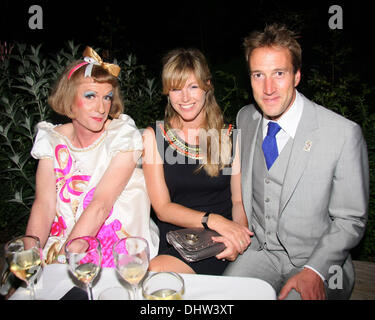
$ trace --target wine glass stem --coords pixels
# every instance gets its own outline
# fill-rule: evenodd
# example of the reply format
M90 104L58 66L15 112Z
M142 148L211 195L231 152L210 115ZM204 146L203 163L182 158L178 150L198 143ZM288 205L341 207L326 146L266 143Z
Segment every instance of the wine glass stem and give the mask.
M87 286L88 300L94 300L92 291L92 287L91 284L88 284Z
M30 283L28 285L30 295L30 299L33 300L37 299L36 298L35 292L35 288L34 281L30 281Z
M133 299L133 300L137 300L137 286L133 285L132 284Z

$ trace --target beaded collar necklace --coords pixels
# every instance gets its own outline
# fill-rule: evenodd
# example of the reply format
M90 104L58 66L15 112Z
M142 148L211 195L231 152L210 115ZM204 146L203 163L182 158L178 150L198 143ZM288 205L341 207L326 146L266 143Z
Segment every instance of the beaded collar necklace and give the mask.
M192 159L201 160L204 158L200 155L200 149L199 145L190 145L183 141L179 136L174 134L172 129L170 129L168 125L165 124L165 129L161 123L159 123L159 126L164 138L169 144L172 148L176 150L180 155L186 156ZM232 124L229 124L227 132L228 137L232 134L232 130L233 128Z
M163 134L164 138L170 145L175 150L182 155L186 156L190 158L200 160L204 158L200 155L200 150L199 146L195 145L190 145L188 144L179 137L174 134L172 129L169 128L168 125L165 125L165 130L162 124L160 123L159 125L160 129Z

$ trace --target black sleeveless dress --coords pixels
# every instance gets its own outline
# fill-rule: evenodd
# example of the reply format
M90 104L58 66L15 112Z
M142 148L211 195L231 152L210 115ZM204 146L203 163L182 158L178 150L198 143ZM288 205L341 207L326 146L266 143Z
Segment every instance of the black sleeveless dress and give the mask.
M163 121L151 125L155 133L159 153L164 162L163 166L164 170L165 181L169 191L171 201L195 210L220 214L226 218L232 220L232 206L230 184L231 174L222 175L222 171L218 177L211 177L202 169L197 172L195 171L199 166L199 160L194 152L197 148L197 146L186 144L182 139L165 129ZM223 261L213 257L196 262L186 262L174 248L166 240L167 231L180 229L182 227L167 223L159 220L153 212L153 216L160 230L160 237L159 254L171 255L178 258L188 264L196 273L201 274L221 275L224 271L229 261Z

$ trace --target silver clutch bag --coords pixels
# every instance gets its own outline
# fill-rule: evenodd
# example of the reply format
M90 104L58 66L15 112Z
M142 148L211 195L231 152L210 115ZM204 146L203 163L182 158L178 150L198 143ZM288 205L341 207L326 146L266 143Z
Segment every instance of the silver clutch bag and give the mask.
M198 261L214 256L218 254L225 249L225 245L221 243L214 242L210 237L217 236L221 236L216 231L212 230L208 230L201 228L186 228L173 231L169 231L166 236L168 243L172 245L180 254L186 261L190 262L194 262Z

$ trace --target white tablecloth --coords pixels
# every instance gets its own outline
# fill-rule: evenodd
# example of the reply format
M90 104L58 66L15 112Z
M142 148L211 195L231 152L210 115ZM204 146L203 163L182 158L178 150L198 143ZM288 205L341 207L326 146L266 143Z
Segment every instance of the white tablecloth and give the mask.
M266 282L262 280L253 278L218 276L187 274L180 274L183 278L185 282L185 293L183 297L184 300L273 300L277 298L274 289ZM74 286L82 286L71 274L68 270L67 265L59 264L54 264L44 267L42 275L36 286L36 299L58 300ZM93 288L94 299L97 299L101 292L110 287L119 286L130 289L126 283L119 277L115 269L107 268L103 268L98 276L94 281ZM11 300L18 300L29 299L29 292L25 288L21 287L11 296Z

